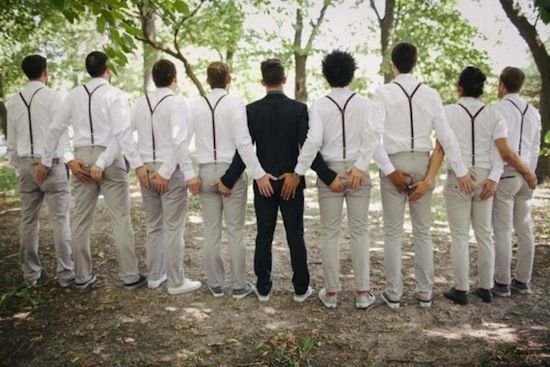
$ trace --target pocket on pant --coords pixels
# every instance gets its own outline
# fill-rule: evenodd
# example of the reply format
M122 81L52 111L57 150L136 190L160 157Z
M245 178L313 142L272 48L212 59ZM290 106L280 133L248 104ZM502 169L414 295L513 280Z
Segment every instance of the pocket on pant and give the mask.
M52 165L52 167L45 182L41 185L41 189L46 192L51 191L59 191L68 190L68 181L65 166L60 163L58 164Z

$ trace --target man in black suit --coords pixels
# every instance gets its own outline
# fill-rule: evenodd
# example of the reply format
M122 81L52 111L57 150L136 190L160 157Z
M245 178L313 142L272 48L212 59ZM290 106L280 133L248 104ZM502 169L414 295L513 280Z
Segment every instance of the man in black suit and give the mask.
M278 209L280 208L287 236L293 272L292 280L295 290L294 301L302 302L314 292L309 283L309 274L307 264L307 253L303 233L304 190L305 182L303 176L297 177L300 181L296 189L291 183L295 182L294 171L300 148L306 138L308 127L307 105L288 98L283 91L286 80L284 68L279 59L269 59L261 63L262 83L268 92L265 97L247 106L248 125L251 137L256 146L258 159L266 171L280 179L271 181L274 193L268 196L262 195L254 181L254 203L257 220L257 232L254 262L255 272L258 278L256 288L259 301L269 301L272 284L271 276L272 264L271 246L276 225ZM232 164L220 181L229 189L243 171L245 166L237 153ZM318 154L311 167L318 173L321 180L328 185L336 178L337 174L329 168Z

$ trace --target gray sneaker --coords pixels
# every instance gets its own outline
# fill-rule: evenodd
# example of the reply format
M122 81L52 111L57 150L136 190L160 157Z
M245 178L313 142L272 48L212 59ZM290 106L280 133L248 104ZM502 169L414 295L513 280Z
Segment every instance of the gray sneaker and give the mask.
M221 287L220 286L216 287L211 287L209 286L208 288L212 295L217 298L220 297L224 297L224 289Z
M48 281L49 280L47 276L43 273L41 273L41 275L36 279L32 281L28 281L26 282L28 287L31 288L40 287L46 284Z
M248 282L247 282L243 288L237 289L233 289L232 293L232 297L234 300L238 300L242 299L246 297L254 292L254 288L252 284Z
M510 286L505 284L494 282L494 286L492 290L493 295L500 297L510 297L511 295Z
M516 291L521 294L526 295L527 295L532 293L529 284L521 282L513 278L510 287L512 290Z
M73 285L74 283L74 277L72 277L68 279L59 278L58 281L59 285L63 288L67 288Z
M389 296L388 297L385 291L381 294L382 301L383 300L386 304L386 305L392 309L398 309L400 306L400 301L395 301L390 299Z
M74 282L74 286L76 290L83 291L89 290L96 281L97 280L95 275L92 275L90 279L87 281L83 283L80 283Z
M356 308L362 309L366 309L370 307L375 301L375 297L374 294L369 291L365 291L363 290L361 291L356 291Z
M321 301L324 305L325 307L330 308L336 308L337 306L337 292L327 292L325 288L324 288L319 291L318 296Z
M130 283L126 283L124 284L124 288L127 290L134 290L139 288L147 284L147 278L143 275L139 274L139 279L134 282Z

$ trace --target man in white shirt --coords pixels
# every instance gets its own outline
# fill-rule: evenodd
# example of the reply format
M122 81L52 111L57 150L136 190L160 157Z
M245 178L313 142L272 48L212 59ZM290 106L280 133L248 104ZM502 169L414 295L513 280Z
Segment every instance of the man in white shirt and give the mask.
M166 279L168 294L177 294L190 292L200 288L201 283L185 277L183 264L184 246L184 233L187 205L186 178L180 168L180 163L188 153L189 141L188 126L190 122L185 102L174 94L177 84L176 66L168 60L159 60L153 66L152 77L157 89L140 98L132 108L132 128L137 131L139 153L149 172L149 180L140 184L147 224L147 235L146 258L148 269L148 288L158 288ZM190 177L194 176L191 170Z
M511 295L510 288L522 294L529 294L531 277L535 250L531 212L534 185L527 182L518 171L509 165L505 165L503 174L498 184L493 205L493 220L495 248L495 285L492 293L503 298ZM504 118L508 133L508 141L513 151L517 153L522 161L533 173L537 165L540 147L541 127L541 118L539 112L519 95L525 79L525 75L520 69L513 67L507 67L501 73L499 82L498 96L502 99L492 107ZM518 241L516 273L513 278L511 273L512 251L512 227L516 234Z
M45 199L48 207L50 224L52 228L57 262L56 271L59 284L63 287L69 287L74 279L74 265L71 256L71 240L69 222L69 212L70 196L68 188L68 174L64 162L64 156L69 148L67 130L63 131L58 145L53 154L51 173L44 182L39 183L36 178L35 168L44 152L46 132L55 115L56 109L62 102L60 94L46 86L48 78L47 60L39 55L29 55L22 60L22 69L29 81L26 87L7 101L7 147L10 164L15 168L18 178L18 186L21 198L21 227L20 260L25 281L30 286L43 284L46 280L38 254L39 244L39 216L42 203Z
M103 52L93 51L86 58L86 68L91 77L89 82L72 90L49 128L46 138L46 149L41 161L37 168L37 177L39 181L44 180L51 170L53 153L63 132L71 125L74 132L73 140L74 154L69 161L69 167L73 175L74 214L72 220L72 242L75 265L75 287L79 290L88 290L96 280L92 267L89 234L93 221L93 217L99 194L103 194L111 219L121 277L126 289L136 289L146 283L146 278L139 273L135 249L134 235L131 224L128 179L128 168L121 154L123 149L131 167L135 169L141 182L147 181L147 170L142 162L132 135L130 123L130 113L127 97L123 92L109 84L111 72L107 64L107 57Z
M369 125L368 117L369 103L367 99L351 91L348 87L353 78L356 67L355 60L351 54L337 50L325 56L322 63L323 74L332 89L328 95L317 100L312 105L310 111L310 126L294 172L302 177L315 158L318 150L330 169L338 174L329 185L317 180L321 221L322 259L325 287L319 291L319 298L326 307L334 309L337 305L337 294L341 289L339 277L340 271L339 243L343 204L345 199L347 208L354 278L354 287L357 308L367 308L374 303L375 297L370 291L369 266L368 212L370 196L371 182L368 173L368 167L375 148L379 143L383 125L376 134ZM288 175L285 180L292 178Z
M456 139L447 122L440 97L436 91L426 85L419 83L411 73L417 61L417 51L414 45L407 43L400 43L391 51L392 66L395 77L393 81L378 88L373 99L373 124L384 123L383 143L377 147L374 158L381 171L381 190L384 224L384 268L386 279L386 288L381 297L390 308L398 308L403 291L401 269L402 257L401 252L405 205L409 203L414 238L416 294L421 307L431 307L433 282L433 252L430 228L431 224L431 199L437 173L443 157L436 149L430 158L430 152L433 148L431 135L434 129L437 138L443 147L453 170L457 173L459 184L465 193L472 192L472 181L469 173L460 158L460 152Z
M212 62L207 69L207 81L212 90L209 94L192 102L191 109L191 135L195 135L196 156L199 164L199 173L201 185L199 198L201 205L205 235L205 245L206 270L209 289L214 297L224 297L225 275L222 254L222 217L225 222L229 245L230 265L232 277L232 295L234 299L242 299L253 292L253 287L246 279L246 246L244 240L244 226L247 197L247 176L242 174L230 190L219 178L225 174L237 150L254 177L263 193L272 194L273 190L269 181L271 176L264 171L255 154L247 126L245 103L239 98L228 94L226 89L232 80L228 66L221 62Z

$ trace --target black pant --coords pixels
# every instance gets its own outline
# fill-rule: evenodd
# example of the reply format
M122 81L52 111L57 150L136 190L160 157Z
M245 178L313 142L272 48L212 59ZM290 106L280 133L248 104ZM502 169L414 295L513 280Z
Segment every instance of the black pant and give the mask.
M271 181L275 193L268 198L261 195L255 181L253 186L254 190L254 203L257 221L257 233L254 260L254 267L257 278L257 290L262 295L266 295L271 291L272 285L271 277L272 265L272 255L271 251L274 233L276 225L278 211L280 207L289 247L293 274L292 280L296 295L302 295L307 291L310 279L307 264L307 255L304 238L303 223L304 199L303 188L298 188L294 199L285 200L281 197L282 181Z

